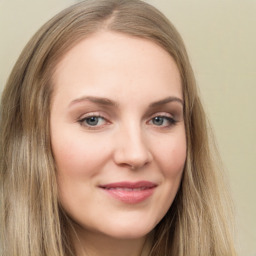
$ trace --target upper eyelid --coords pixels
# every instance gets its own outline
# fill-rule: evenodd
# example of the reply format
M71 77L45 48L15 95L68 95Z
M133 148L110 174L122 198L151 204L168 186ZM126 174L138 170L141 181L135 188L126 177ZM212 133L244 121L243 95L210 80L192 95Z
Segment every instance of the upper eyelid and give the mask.
M77 120L81 120L91 117L96 116L94 117L99 117L103 118L107 120L108 118L106 115L98 111L93 112L95 111L92 112L84 113L80 115L77 119Z
M172 114L168 112L160 111L161 112L157 112L152 115L153 116L162 116L163 114L163 116L167 115L171 115L172 117Z
M120 118L121 113L119 113L115 111L109 111L111 110L105 108L103 109L100 107L97 109L89 107L85 108L85 110L83 106L83 108L79 110L80 114L77 111L77 114L79 114L76 119L78 120L86 117L87 116L99 116L103 117L107 119L114 119L116 120ZM183 115L183 111L180 111L180 109L175 107L175 108L169 108L164 107L163 109L162 107L159 109L147 109L141 119L144 120L158 115L169 116L169 117L181 119Z
M165 117L165 116L173 119L177 121L182 121L184 118L183 113L184 112L177 109L175 109L171 110L173 109L164 111L155 112L155 113L151 115L151 118L158 116L162 116Z
M149 118L149 119L153 119L152 118L160 116L163 117L175 118L175 115L172 114L167 112L159 112L152 114Z

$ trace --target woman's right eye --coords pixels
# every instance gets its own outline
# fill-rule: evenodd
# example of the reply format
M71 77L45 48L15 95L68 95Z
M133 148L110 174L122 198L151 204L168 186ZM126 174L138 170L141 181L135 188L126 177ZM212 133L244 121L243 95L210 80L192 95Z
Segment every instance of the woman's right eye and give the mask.
M103 117L95 115L94 116L90 116L83 118L82 119L78 121L82 126L85 126L89 128L98 128L105 125L107 122L107 120Z

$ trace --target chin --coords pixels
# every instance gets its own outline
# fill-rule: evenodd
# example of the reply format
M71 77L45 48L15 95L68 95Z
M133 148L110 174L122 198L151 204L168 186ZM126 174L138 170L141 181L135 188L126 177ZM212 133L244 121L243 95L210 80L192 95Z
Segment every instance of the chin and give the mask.
M118 225L120 226L116 226L110 230L109 231L111 232L103 232L107 235L115 238L122 239L136 239L144 237L148 235L154 228L155 227L149 226L143 226L135 225L137 226L125 225Z

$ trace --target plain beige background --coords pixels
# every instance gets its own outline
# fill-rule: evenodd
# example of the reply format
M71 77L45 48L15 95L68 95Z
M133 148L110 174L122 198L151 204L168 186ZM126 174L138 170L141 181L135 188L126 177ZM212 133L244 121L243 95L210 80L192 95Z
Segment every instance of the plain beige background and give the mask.
M237 230L237 246L240 256L256 256L256 115L256 27L256 0L170 0L147 0L167 15L181 33L187 47L203 99L205 107L213 126L225 167L229 174L232 191L236 207L238 225ZM54 14L65 7L79 1L71 0L0 0L0 90L2 90L11 69L24 45L38 28Z

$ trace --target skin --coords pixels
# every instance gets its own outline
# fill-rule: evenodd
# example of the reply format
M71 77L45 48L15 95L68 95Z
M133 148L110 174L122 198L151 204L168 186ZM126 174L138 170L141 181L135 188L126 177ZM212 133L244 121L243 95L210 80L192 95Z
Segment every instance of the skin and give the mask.
M59 199L64 209L74 222L74 227L77 233L75 241L75 246L79 255L112 255L141 255L142 250L147 253L145 248L150 244L150 239L146 240L150 233L166 213L171 205L179 187L186 157L186 140L183 116L183 101L181 81L178 69L174 61L166 51L149 40L131 37L123 34L101 31L81 41L67 53L57 66L54 76L54 95L52 100L51 117L51 130L52 146L57 168L57 175L59 190ZM122 181L136 182L141 181L150 181L156 185L151 196L138 203L127 203L113 197L99 186Z

